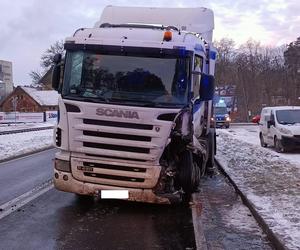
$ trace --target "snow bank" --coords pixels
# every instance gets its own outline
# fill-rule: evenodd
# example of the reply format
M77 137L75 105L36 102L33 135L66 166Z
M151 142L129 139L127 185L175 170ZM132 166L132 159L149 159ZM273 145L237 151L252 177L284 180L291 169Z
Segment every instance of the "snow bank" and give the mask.
M218 149L216 158L223 166L225 170L244 194L253 204L256 209L269 226L279 237L288 249L299 249L300 242L300 163L296 161L290 161L286 159L280 154L273 152L273 150L268 148L262 148L253 141L254 137L251 139L251 132L246 133L233 129L232 131L228 130L217 130Z
M53 128L48 130L44 130L28 132L20 133L16 134L0 135L0 160L2 160L28 153L34 152L38 150L44 149L53 145Z

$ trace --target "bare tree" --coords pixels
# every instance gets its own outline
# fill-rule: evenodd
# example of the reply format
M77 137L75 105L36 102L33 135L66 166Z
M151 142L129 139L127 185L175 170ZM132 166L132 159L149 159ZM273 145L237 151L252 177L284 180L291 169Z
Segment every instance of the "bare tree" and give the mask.
M32 86L34 87L38 87L40 79L41 79L43 75L39 70L34 70L36 71L31 71L29 74L29 75L32 79Z
M32 86L38 86L38 84L40 80L47 72L50 68L53 63L54 56L58 53L63 54L64 54L64 45L62 40L58 41L57 41L52 45L42 54L40 64L42 68L42 72L41 72L38 70L34 70L29 73L30 78L31 76L32 82Z
M58 41L57 41L47 49L41 57L41 64L42 68L47 69L49 69L53 63L54 56L59 53L62 54L64 53L64 45L62 40Z

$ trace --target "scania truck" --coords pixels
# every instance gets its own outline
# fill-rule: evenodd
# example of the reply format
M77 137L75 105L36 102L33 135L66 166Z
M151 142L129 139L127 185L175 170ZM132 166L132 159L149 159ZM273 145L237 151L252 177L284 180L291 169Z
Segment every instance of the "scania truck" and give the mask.
M82 195L99 196L107 190L127 191L127 199L133 201L170 204L184 200L198 189L201 176L213 170L215 149L215 129L211 126L212 108L212 101L214 93L214 74L216 51L212 44L212 36L214 25L213 11L206 8L156 8L107 6L93 28L79 28L72 36L65 39L64 47L66 52L64 57L59 54L55 55L52 76L52 86L60 93L58 123L55 129L55 144L59 151L55 156L54 177L54 184L57 189Z

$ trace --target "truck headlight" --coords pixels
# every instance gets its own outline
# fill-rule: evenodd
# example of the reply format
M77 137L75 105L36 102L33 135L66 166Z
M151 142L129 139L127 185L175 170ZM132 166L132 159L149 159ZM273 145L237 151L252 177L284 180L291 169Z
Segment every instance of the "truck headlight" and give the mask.
M285 128L279 128L279 131L284 134L288 135L292 135L292 132L289 130Z
M70 161L66 161L58 159L55 159L55 169L59 171L67 172L71 172Z
M232 119L228 116L227 118L226 116L226 121L230 122L231 120Z

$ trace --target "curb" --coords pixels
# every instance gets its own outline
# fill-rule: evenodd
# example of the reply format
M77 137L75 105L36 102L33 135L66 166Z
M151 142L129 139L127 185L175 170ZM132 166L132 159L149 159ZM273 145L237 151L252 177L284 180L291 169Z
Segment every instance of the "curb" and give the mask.
M30 155L33 154L45 151L50 149L54 149L55 148L52 144L51 146L49 146L36 150L35 150L28 152L15 156L13 156L3 159L0 160L0 163L4 163L12 160L16 160Z
M243 202L243 204L247 206L255 219L256 220L263 231L267 236L274 248L280 250L287 250L287 249L276 234L271 230L266 222L255 208L254 204L250 201L248 199L242 192L227 173L218 160L215 157L215 160L217 167L223 175L227 178L234 188L237 193L241 198Z
M195 192L192 196L192 203L190 207L192 211L192 218L194 230L195 239L196 247L197 250L206 250L208 249L206 239L204 234L203 225L201 217L202 210L203 208L201 203L199 203L195 197Z

